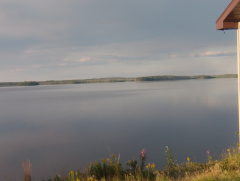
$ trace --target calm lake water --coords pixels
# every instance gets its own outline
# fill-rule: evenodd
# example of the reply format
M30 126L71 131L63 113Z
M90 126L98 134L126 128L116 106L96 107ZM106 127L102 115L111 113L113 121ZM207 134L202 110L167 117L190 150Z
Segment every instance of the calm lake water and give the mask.
M213 79L211 80L195 80L137 83L133 82L125 83L111 83L91 84L24 87L14 87L0 88L0 180L6 179L11 180L22 180L23 176L21 165L22 160L29 159L32 163L33 173L32 171L33 180L47 179L59 173L64 174L73 169L85 169L87 163L109 157L111 153L121 154L121 161L124 166L127 160L138 159L139 153L144 147L147 151L148 162L153 162L161 169L165 164L165 146L169 146L178 163L185 162L188 156L193 161L206 161L207 157L206 153L209 149L212 155L218 155L230 146L235 146L239 138L235 133L238 129L237 83L237 79Z

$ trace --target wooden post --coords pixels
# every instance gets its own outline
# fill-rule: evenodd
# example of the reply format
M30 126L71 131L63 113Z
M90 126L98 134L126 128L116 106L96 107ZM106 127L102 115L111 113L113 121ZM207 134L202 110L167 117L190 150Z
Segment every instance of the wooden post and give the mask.
M240 16L239 17L240 7L240 0L232 0L225 10L223 12L216 22L216 29L219 30L237 29L237 57L238 61L237 65L238 73L238 112L239 130L239 150L240 148L240 20L239 22Z
M239 115L238 113L239 125L239 145L240 143L240 22L238 22L237 38L237 53L238 65L237 63L238 69L238 111Z

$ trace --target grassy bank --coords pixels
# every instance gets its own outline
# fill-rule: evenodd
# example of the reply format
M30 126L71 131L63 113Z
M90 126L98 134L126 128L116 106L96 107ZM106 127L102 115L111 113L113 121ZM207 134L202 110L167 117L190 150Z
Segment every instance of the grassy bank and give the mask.
M132 78L107 78L91 79L87 79L67 80L58 80L38 81L34 81L14 82L0 82L0 87L19 86L28 86L47 85L51 85L70 84L78 84L97 83L103 83L122 82L134 82L153 81L172 81L181 80L200 79L206 79L225 78L237 78L237 74L226 74L222 75L206 75L186 76L175 76L171 75L155 76L151 76Z
M174 157L171 153L170 149L166 145L166 158L167 164L164 168L160 170L156 169L157 163L148 163L147 158L147 154L144 149L140 152L138 160L130 160L124 165L122 165L120 159L120 155L117 156L113 154L108 158L93 162L87 165L85 171L75 170L69 171L69 175L56 175L50 178L43 181L107 181L121 180L132 181L136 180L147 181L192 181L215 180L240 180L240 149L236 147L236 148L227 149L221 156L220 160L214 160L211 155L210 151L206 150L206 156L208 157L208 161L204 163L192 162L191 158L187 158L185 163L178 164L174 159ZM27 162L23 162L24 173L25 177L25 181L31 181L31 164L28 160Z

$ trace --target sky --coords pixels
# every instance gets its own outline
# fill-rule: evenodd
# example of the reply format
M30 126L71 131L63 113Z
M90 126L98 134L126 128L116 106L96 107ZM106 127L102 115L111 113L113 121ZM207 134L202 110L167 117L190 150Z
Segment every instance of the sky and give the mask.
M0 0L0 82L26 81L62 80L113 77L134 77L160 75L207 75L237 73L237 49L236 30L217 31L215 22L227 6L231 0L154 0L33 0Z

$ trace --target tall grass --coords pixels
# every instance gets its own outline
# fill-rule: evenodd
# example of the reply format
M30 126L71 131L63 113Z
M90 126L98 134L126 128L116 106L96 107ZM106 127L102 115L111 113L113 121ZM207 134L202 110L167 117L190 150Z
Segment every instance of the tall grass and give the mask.
M103 159L100 161L96 161L92 163L88 164L86 170L82 172L78 170L76 171L70 171L68 175L60 177L59 175L45 181L114 181L119 181L123 180L128 181L185 181L200 181L207 180L211 181L218 180L240 180L240 151L238 147L234 148L228 149L222 154L220 160L214 160L211 156L209 150L207 153L208 161L204 163L192 162L190 158L187 158L187 162L178 164L174 159L169 147L166 147L166 158L167 164L163 169L159 170L155 168L155 163L147 163L146 151L143 149L139 155L140 164L137 160L129 160L124 167L120 162L120 154L117 158L114 154L109 158ZM31 181L31 165L30 160L23 162L24 176L25 181Z

